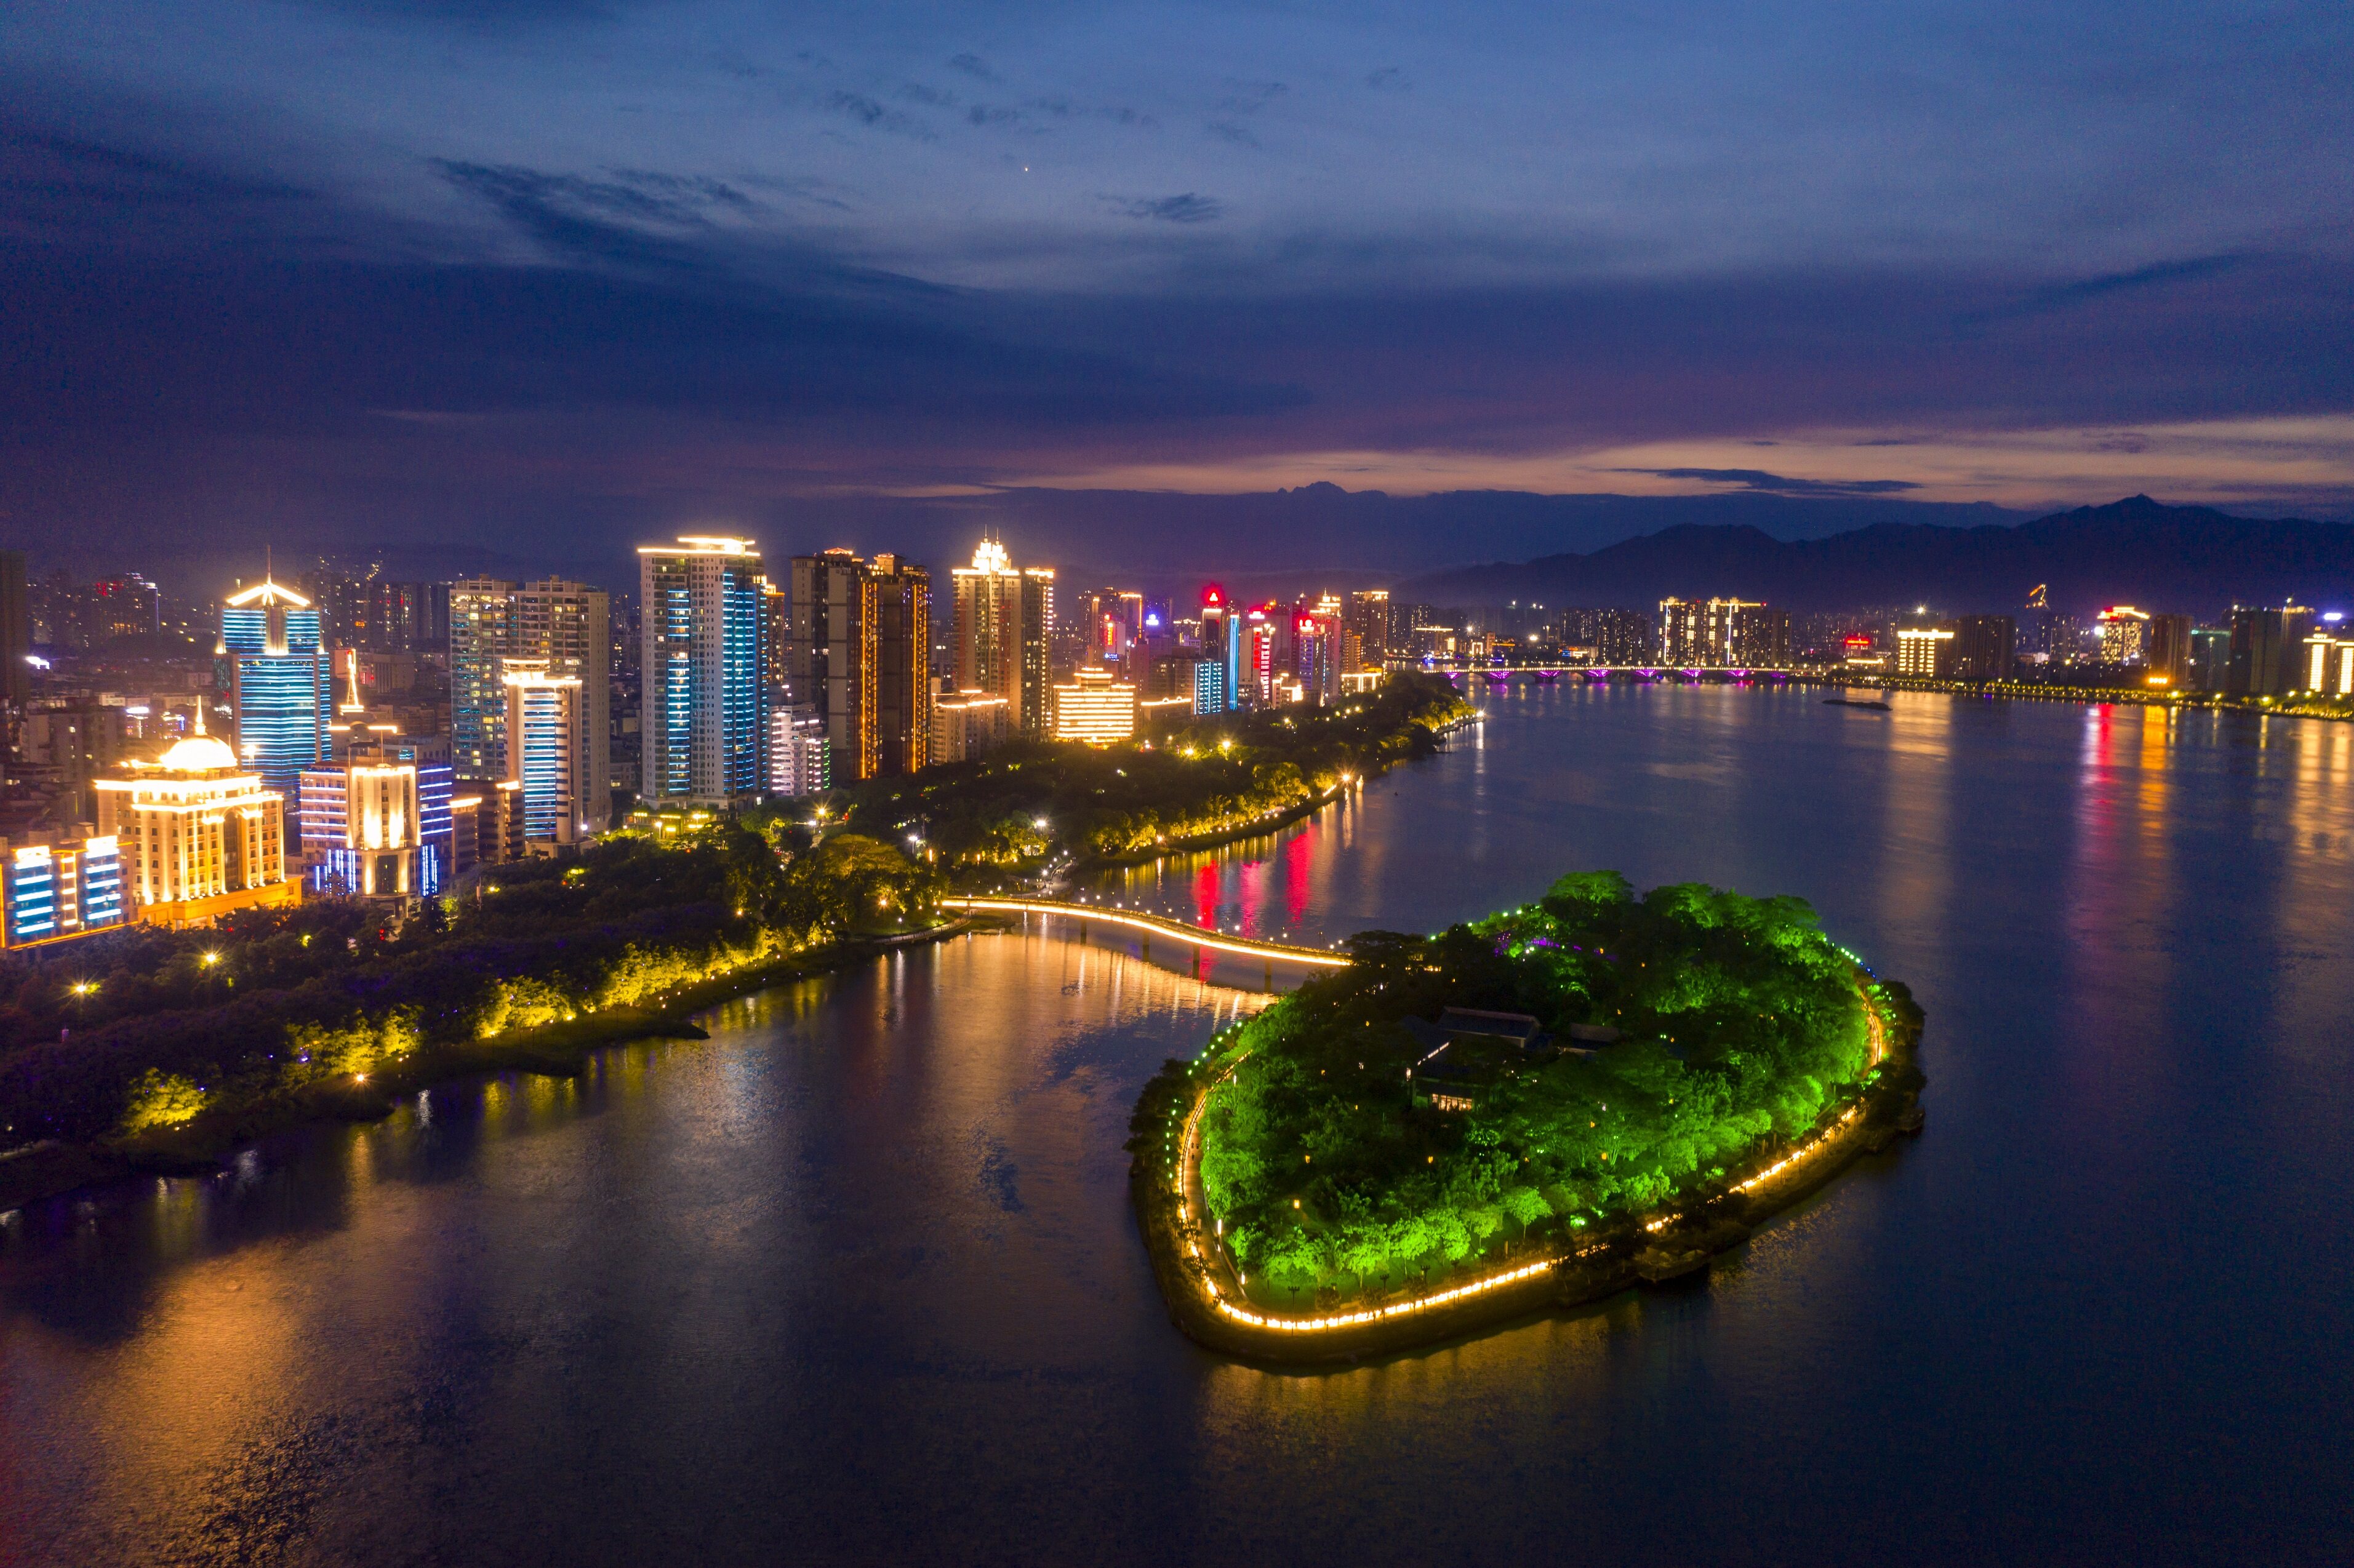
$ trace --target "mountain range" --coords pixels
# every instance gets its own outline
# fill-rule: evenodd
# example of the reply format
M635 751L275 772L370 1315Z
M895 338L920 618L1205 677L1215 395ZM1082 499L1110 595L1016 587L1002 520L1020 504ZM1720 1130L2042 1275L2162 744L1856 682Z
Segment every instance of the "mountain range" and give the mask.
M2238 603L2299 602L2323 609L2354 608L2354 525L2331 522L2250 519L2197 506L2171 506L2138 495L2101 506L2077 508L2012 526L1953 527L1886 522L1825 537L1786 541L1750 526L1680 525L1593 550L1426 574L1393 585L1396 600L1447 606L1482 606L1532 602L1557 607L1649 607L1664 597L1736 596L1808 611L1918 604L1955 612L2006 612L2022 605L2037 585L2047 585L2052 608L2078 614L2122 603L2150 610L2212 615Z

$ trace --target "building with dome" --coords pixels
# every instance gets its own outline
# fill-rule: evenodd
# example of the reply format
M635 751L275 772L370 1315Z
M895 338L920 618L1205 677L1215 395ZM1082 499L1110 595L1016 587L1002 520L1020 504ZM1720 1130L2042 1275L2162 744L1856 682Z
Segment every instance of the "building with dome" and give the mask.
M227 743L198 731L174 744L156 763L133 762L96 783L101 835L116 841L122 891L134 918L174 927L207 924L240 908L292 905L300 900L300 882L287 877L284 795L268 787L259 770L243 764Z

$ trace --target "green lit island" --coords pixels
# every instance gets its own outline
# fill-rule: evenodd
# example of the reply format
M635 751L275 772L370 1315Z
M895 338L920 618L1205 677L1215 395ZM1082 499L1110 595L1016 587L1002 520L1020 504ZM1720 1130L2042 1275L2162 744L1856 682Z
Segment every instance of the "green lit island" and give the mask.
M1697 1272L1770 1215L1921 1124L1916 1050L1923 1018L1903 985L1873 978L1796 898L1756 899L1697 885L1661 886L1638 899L1616 872L1564 875L1538 903L1428 937L1368 931L1347 943L1352 962L1221 1033L1193 1063L1170 1062L1145 1087L1131 1122L1131 1188L1158 1278L1180 1328L1208 1347L1257 1361L1311 1364L1403 1350Z

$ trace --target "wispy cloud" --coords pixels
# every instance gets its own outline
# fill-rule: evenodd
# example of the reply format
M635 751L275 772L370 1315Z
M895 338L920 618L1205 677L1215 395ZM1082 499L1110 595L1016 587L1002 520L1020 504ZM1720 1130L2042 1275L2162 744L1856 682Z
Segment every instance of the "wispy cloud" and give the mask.
M1605 471L1613 473L1644 475L1655 478L1731 485L1749 491L1792 496L1866 496L1896 494L1921 489L1916 482L1896 480L1829 481L1790 477L1756 470L1685 467L1678 468L1645 468L1623 467Z
M1224 215L1224 206L1216 199L1191 192L1152 198L1138 197L1105 196L1101 198L1118 213L1129 217L1181 224L1195 224L1216 220Z

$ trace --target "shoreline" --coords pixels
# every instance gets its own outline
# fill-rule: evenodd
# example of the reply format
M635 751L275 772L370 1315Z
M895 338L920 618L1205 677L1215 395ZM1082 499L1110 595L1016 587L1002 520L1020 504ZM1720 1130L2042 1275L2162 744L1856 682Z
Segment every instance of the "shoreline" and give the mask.
M1703 1272L1714 1257L1744 1244L1766 1222L1822 1189L1861 1160L1922 1128L1919 1014L1900 985L1900 1015L1887 1018L1866 993L1867 1014L1881 1047L1871 1081L1824 1112L1809 1133L1782 1149L1761 1151L1756 1166L1683 1199L1671 1213L1627 1217L1573 1248L1560 1237L1541 1255L1475 1275L1448 1278L1423 1295L1304 1313L1265 1310L1249 1302L1199 1227L1199 1118L1210 1094L1225 1077L1188 1079L1186 1097L1151 1109L1167 1123L1171 1162L1155 1171L1141 1151L1131 1160L1130 1194L1140 1233L1173 1323L1203 1348L1253 1364L1278 1369L1318 1369L1426 1349L1549 1313L1584 1308L1634 1287L1661 1286Z
M138 1178L209 1175L223 1168L227 1156L262 1139L308 1124L381 1121L411 1094L463 1077L510 1070L561 1078L579 1076L594 1052L651 1039L708 1039L692 1016L728 1000L791 980L835 971L899 948L936 942L991 924L969 915L921 930L888 936L847 938L695 983L657 1008L621 1009L485 1040L425 1047L372 1073L370 1082L314 1085L239 1107L204 1115L181 1127L122 1142L38 1142L0 1156L0 1214L85 1189Z

